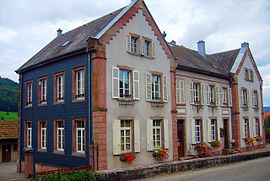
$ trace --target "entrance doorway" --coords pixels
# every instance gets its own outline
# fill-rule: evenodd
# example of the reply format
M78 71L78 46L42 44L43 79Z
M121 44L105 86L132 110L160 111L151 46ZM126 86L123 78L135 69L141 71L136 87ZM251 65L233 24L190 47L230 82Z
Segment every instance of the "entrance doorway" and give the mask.
M223 119L223 122L224 126L223 124L224 132L224 148L227 149L229 148L229 132L228 127L229 129L228 123L228 119Z
M177 123L177 127L178 143L178 156L179 158L185 156L185 140L184 125L184 120L178 120Z
M2 145L2 162L10 162L11 160L11 145Z

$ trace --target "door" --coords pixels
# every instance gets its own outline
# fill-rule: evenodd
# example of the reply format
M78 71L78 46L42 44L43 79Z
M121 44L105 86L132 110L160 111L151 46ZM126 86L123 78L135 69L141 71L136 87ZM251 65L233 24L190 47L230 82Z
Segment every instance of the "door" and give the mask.
M229 133L228 135L229 132L228 127L229 129L228 123L228 119L223 119L224 126L223 124L224 128L224 148L227 149L229 148Z
M11 160L11 145L2 145L2 162L10 162Z
M184 128L184 120L178 120L177 122L177 126L178 142L178 156L179 158L184 156L185 154L184 144L185 144Z

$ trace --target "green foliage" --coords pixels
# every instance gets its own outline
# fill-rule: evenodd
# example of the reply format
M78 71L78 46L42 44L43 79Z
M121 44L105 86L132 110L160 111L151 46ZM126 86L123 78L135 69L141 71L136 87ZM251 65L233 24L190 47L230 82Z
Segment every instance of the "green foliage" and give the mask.
M0 120L18 120L18 113L16 112L6 112L0 111Z
M99 180L100 176L99 174L93 171L79 170L75 170L77 171L67 172L60 172L43 176L38 179L40 181L95 181Z
M265 124L265 132L266 140L269 144L270 140L270 117L268 117L270 116L266 117Z
M3 111L11 111L15 112L18 111L18 83L15 82L11 80L6 78L1 78L0 76L0 110Z

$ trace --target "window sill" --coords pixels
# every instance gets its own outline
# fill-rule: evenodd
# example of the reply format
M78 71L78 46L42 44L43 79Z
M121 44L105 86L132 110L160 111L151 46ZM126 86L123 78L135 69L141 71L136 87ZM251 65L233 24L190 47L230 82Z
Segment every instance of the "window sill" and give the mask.
M215 108L219 107L215 104L211 104L209 105L208 106L208 107Z
M54 105L62 105L66 102L62 101L60 102L54 102Z
M165 104L166 103L160 100L161 101L155 101L151 100L153 101L149 101L151 105L151 106L156 107L164 107Z
M257 107L253 107L254 111L259 111L259 108Z
M122 105L126 106L130 106L128 105L133 106L135 104L135 100L131 99L123 98L119 98L118 100L120 107Z
M53 153L59 155L65 155L64 151L55 150Z
M221 105L222 108L229 108L229 106L227 105Z
M85 158L86 157L85 153L80 153L76 152L74 153L73 151L72 156L76 157L80 157Z
M32 108L34 106L30 105L26 105L28 106L25 106L25 108Z
M243 111L248 111L249 109L249 107L242 107Z
M84 102L86 101L84 97L83 99L75 99L71 102L73 103L77 103Z
M45 152L43 153L47 152L47 149L40 148L36 151L39 152Z
M128 53L132 55L146 58L150 59L154 59L156 57L152 56L148 56L140 53L127 51Z
M47 102L45 103L40 103L38 106L40 107L47 106Z

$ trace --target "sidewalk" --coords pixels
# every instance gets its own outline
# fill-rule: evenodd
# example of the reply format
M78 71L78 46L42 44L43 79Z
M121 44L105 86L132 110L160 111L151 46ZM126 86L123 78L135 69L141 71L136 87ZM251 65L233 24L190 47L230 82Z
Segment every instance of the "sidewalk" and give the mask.
M265 146L267 147L261 149L248 152L239 153L231 155L214 156L214 157L199 158L188 160L180 161L164 162L147 166L134 167L121 169L117 169L105 171L100 172L102 176L102 180L109 180L113 181L120 180L126 180L139 179L151 177L155 176L178 172L183 172L191 170L214 167L227 164L231 164L237 162L255 159L257 158L268 157L270 156L270 145Z
M7 181L16 180L20 180L24 179L24 174L22 173L18 173L17 170L16 162L7 162L3 163L0 163L0 181Z

